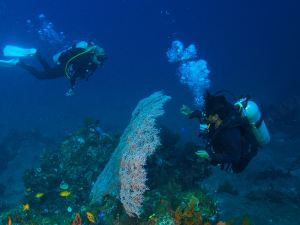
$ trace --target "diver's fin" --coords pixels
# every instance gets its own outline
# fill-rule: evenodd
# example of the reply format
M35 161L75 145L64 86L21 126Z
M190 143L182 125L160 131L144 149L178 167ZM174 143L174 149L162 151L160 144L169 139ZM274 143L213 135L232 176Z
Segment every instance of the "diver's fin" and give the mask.
M17 58L13 58L15 59L5 60L0 60L0 67L12 67L16 65L18 62L19 64L19 59Z
M28 48L28 49L15 46L11 45L6 45L3 50L4 57L5 56L16 57L20 57L31 56L35 55L37 51L35 48Z

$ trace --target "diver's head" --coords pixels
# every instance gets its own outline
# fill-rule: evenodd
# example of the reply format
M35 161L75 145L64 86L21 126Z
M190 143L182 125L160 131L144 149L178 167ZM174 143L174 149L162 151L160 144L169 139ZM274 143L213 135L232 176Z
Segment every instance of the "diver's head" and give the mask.
M205 112L208 118L210 115L214 117L216 114L222 120L227 117L230 111L230 110L228 107L228 103L225 97L223 96L216 96L211 94L207 91L205 94L204 98L205 102Z
M218 114L211 114L213 115L209 115L207 118L207 122L208 124L212 124L216 127L214 128L218 128L222 123L222 120L219 116Z
M103 63L107 58L107 57L106 53L104 49L96 45L95 48L95 50L93 58L93 62L98 65L104 64Z

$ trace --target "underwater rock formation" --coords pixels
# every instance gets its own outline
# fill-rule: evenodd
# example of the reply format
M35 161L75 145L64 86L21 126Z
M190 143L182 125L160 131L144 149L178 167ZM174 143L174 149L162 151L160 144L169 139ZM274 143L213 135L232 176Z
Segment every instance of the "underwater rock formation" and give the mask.
M283 133L293 139L297 139L299 135L300 127L300 96L291 96L277 103L269 106L264 109L265 119L272 133L273 132L279 132Z
M160 134L162 142L162 146L158 148L156 152L148 161L147 167L148 175L148 181L150 189L159 188L159 186L167 184L171 181L176 183L180 183L183 190L189 190L199 186L199 183L209 176L211 175L211 167L208 162L202 160L195 156L195 152L200 148L194 143L190 143L178 144L178 137L171 131L166 128L162 128Z
M0 145L1 152L0 157L0 173L4 171L6 168L9 162L15 159L19 153L21 148L25 145L31 142L44 144L50 146L54 146L55 142L51 139L42 135L39 130L33 129L33 130L26 132L21 132L14 130L9 133L1 140Z

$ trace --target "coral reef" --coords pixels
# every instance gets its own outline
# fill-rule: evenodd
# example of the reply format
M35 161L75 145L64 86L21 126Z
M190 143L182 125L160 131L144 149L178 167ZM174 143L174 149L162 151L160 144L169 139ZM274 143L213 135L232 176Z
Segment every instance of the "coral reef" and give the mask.
M157 188L158 186L167 184L171 180L176 183L180 183L184 190L188 190L193 188L198 185L201 181L211 175L211 168L208 162L202 160L194 156L198 148L195 144L191 143L187 143L180 145L178 143L179 140L178 135L165 128L162 128L161 131L162 147L158 148L157 152L149 159L148 164L148 181L150 189Z
M176 209L182 210L196 199L197 216L208 221L218 213L216 202L202 190L198 188L196 183L186 184L192 180L197 180L200 173L194 172L192 167L183 164L194 162L196 169L197 162L188 157L183 157L183 152L197 149L193 144L183 145L178 144L179 137L164 127L160 136L162 144L154 155L149 159L146 167L149 177L147 184L151 189L145 193L142 212L139 218L129 218L119 199L111 195L104 195L101 204L89 204L89 195L93 182L104 167L117 143L118 139L107 134L103 136L98 131L99 125L97 121L88 118L82 127L64 139L59 149L55 150L48 150L43 153L40 166L26 171L24 175L25 195L19 206L7 212L0 213L0 220L6 224L9 216L15 224L57 224L61 225L75 223L87 224L93 221L97 224L109 225L114 224L130 225L169 224L176 224ZM170 158L170 151L179 151ZM78 217L75 221L77 213L81 219L80 223ZM200 175L206 177L209 173ZM205 165L197 164L201 167ZM164 180L162 183L161 176Z
M41 163L40 167L27 170L24 175L25 195L23 201L31 206L31 211L35 210L44 215L52 214L77 212L83 209L89 202L89 193L93 182L96 178L98 174L104 167L117 143L118 139L113 137L101 135L98 131L99 126L98 122L88 119L82 128L65 138L61 145L59 150L53 151L46 151L41 157Z
M7 211L1 211L0 220L2 224L6 224L10 219L12 224L65 225L82 225L87 224L110 225L203 225L216 224L219 213L218 204L211 195L207 194L206 190L201 189L199 183L211 174L208 164L198 160L194 155L197 146L191 143L179 144L179 136L166 128L162 128L159 137L161 143L156 152L149 157L144 168L147 173L147 180L145 184L150 189L143 193L143 202L139 217L130 217L119 198L109 193L102 196L102 201L90 204L90 191L96 178L104 169L119 141L117 137L106 134L100 129L99 122L87 117L82 127L65 138L58 149L46 149L41 158L40 166L26 171L24 175L25 194L23 199L18 206Z
M198 196L194 193L188 193L183 196L183 200L184 200L176 209L174 217L175 219L175 224L178 225L197 225L208 224L208 216L212 216L216 214L216 207L214 202L207 198L208 197L201 192L200 193L199 191ZM206 220L204 217L202 216L206 216Z

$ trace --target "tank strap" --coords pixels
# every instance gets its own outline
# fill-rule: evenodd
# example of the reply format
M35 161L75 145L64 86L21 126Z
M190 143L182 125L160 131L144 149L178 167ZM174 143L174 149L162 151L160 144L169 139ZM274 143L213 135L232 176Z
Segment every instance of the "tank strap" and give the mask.
M259 128L261 125L264 119L262 115L259 120L256 122L254 126L257 128Z

